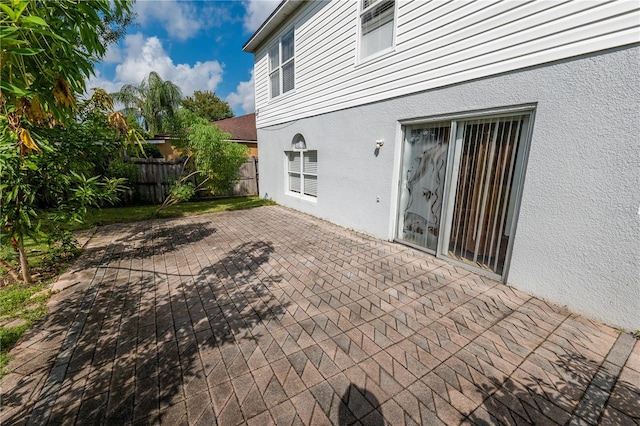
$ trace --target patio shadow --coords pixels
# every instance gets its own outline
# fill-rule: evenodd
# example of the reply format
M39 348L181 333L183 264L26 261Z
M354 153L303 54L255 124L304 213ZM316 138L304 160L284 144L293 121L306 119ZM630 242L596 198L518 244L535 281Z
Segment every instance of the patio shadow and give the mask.
M370 426L381 426L385 425L385 420L381 410L380 404L377 398L370 391L363 389L352 383L351 383L345 392L341 399L338 411L338 422L340 426L351 425L358 422Z
M258 277L257 272L274 251L272 244L263 240L241 244L213 263L190 273L170 273L168 269L155 266L177 247L200 240L213 234L214 228L168 227L153 231L153 239L145 232L115 241L115 249L106 261L99 261L94 283L86 292L73 295L76 299L64 309L78 313L71 323L62 311L47 317L47 326L73 330L68 334L32 413L26 399L31 394L19 385L3 396L3 404L15 407L25 404L25 409L14 412L3 424L21 423L31 413L30 424L58 424L75 418L75 424L99 422L118 424L135 422L152 423L167 421L177 412L198 414L199 410L211 410L211 404L198 404L199 398L209 401L208 384L226 380L242 356L239 349L261 337L258 332L251 333L256 325L280 318L286 311L288 304L278 302L266 289L282 280L278 274ZM84 256L95 255L88 249Z
M494 386L485 385L482 390L485 395L492 394L467 419L473 424L483 426L498 424L510 425L559 423L566 424L577 419L579 424L631 424L639 420L630 418L623 413L640 413L639 389L630 383L617 379L617 374L610 374L597 363L581 355L573 353L558 354L556 361L547 364L539 370L539 374L535 377L529 373L520 374L518 379L510 377L496 391ZM609 395L615 384L614 394ZM610 406L605 410L607 402Z
M217 229L209 224L179 224L171 226L160 226L150 227L149 223L160 224L165 220L159 220L154 222L141 222L128 225L126 235L109 242L106 246L95 246L85 249L82 257L83 261L82 265L86 268L95 267L108 262L112 259L117 260L146 259L150 257L174 252L186 245L196 243L216 233ZM122 227L122 225L108 225L105 227ZM111 231L107 230L102 232L107 233Z

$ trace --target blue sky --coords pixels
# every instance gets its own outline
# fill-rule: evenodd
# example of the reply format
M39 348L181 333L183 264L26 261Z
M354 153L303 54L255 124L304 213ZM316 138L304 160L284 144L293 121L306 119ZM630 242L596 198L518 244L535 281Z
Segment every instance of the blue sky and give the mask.
M169 80L181 87L184 96L189 96L196 90L208 90L216 93L221 98L228 101L236 115L254 112L253 55L243 52L242 46L278 4L280 0L205 0L193 1L171 0L138 0L135 5L137 15L136 24L128 28L127 35L116 45L111 46L102 62L95 67L96 75L87 82L87 88L100 87L111 93L119 90L123 84L132 83L137 84L152 71L158 72L164 80Z

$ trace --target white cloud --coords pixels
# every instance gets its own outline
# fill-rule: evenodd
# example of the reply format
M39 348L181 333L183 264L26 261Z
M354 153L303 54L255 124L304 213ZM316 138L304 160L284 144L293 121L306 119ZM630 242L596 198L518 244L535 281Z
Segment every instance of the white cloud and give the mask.
M232 108L241 107L245 113L250 113L255 111L255 93L254 76L252 70L251 75L251 79L248 81L240 82L237 87L236 91L227 96L227 101Z
M185 2L179 2L175 0L164 0L160 1L139 1L135 3L134 9L137 14L137 21L141 26L145 26L154 21L159 21L166 29L169 35L175 37L180 40L185 40L193 36L203 27L204 23L198 16L198 12L193 4Z
M92 89L96 88L100 88L104 90L108 93L113 93L119 91L123 83L108 80L102 76L99 70L95 70L96 75L92 77L86 81L86 90L87 88L86 98L90 97L93 93Z
M104 56L101 61L104 63L118 63L122 61L122 54L120 49L117 44L110 44L107 48Z
M124 42L125 46L124 51L124 60L116 68L116 78L125 83L138 83L152 71L156 71L166 80L173 80L167 76L168 71L172 71L175 67L172 60L164 50L160 40L156 37L151 37L147 38L141 33L126 36Z
M182 41L186 40L196 35L200 30L219 26L230 23L233 19L230 15L228 6L222 2L211 1L205 2L189 2L173 0L140 0L135 3L134 9L137 14L136 22L144 28L158 21L166 30L170 36Z
M281 1L267 0L246 0L244 4L246 11L243 24L245 30L251 33L257 30L260 26L273 11Z
M146 37L140 33L125 36L124 46L120 51L122 62L116 66L114 80L107 80L99 74L87 82L87 87L102 87L110 93L117 91L125 84L138 84L153 71L157 72L164 80L170 80L181 88L183 96L191 96L195 90L208 90L214 92L222 79L223 69L221 64L217 61L196 62L195 64L175 64L164 49L160 40L156 37Z

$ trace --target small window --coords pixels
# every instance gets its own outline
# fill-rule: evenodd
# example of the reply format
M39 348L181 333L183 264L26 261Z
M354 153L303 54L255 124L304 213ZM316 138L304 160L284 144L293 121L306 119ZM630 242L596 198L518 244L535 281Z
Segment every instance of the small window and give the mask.
M360 25L360 59L366 58L372 55L392 48L394 36L394 21L395 1L391 0L361 0Z
M297 134L294 138L292 144L293 151L286 152L287 159L288 191L299 194L300 196L317 197L317 176L318 172L317 165L317 150L307 150L305 141L301 134Z
M269 61L270 97L274 98L295 88L295 59L294 30L292 29L283 35L268 51Z

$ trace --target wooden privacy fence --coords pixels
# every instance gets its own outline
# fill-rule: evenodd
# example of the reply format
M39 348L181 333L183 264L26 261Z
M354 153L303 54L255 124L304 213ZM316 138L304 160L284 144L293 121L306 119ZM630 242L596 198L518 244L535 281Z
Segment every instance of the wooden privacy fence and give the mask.
M239 174L239 179L235 184L231 195L238 196L251 196L259 194L258 183L258 157L251 157L240 167Z
M168 194L168 190L172 183L179 179L184 161L183 159L175 159L171 160L167 159L149 158L130 158L128 161L136 165L137 171L137 178L135 191L137 200L147 203L162 203Z
M168 194L169 189L173 182L179 179L185 159L134 158L129 158L127 161L135 164L137 169L136 196L137 201L156 204L162 203ZM239 173L239 179L235 184L231 194L227 195L242 196L258 195L257 157L250 157L241 167Z

